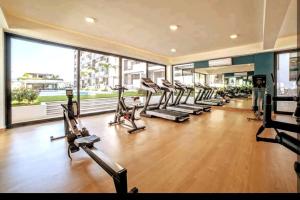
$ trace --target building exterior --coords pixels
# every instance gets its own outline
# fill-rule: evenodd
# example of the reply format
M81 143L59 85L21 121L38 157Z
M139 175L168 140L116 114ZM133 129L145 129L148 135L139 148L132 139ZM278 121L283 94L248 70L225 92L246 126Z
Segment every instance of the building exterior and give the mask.
M18 78L12 85L13 88L17 88L21 87L30 88L36 90L51 90L64 89L67 87L72 87L71 83L64 82L64 80L60 78L59 77L58 75L41 73L26 73L22 75L24 76Z
M114 85L118 84L119 69L118 68L119 63L119 59L116 57L87 52L80 52L80 88L88 90L108 90L109 86L113 87ZM78 85L76 81L78 75L77 70L77 65L74 68L74 81L75 79L74 85ZM77 54L75 54L74 59L77 60Z

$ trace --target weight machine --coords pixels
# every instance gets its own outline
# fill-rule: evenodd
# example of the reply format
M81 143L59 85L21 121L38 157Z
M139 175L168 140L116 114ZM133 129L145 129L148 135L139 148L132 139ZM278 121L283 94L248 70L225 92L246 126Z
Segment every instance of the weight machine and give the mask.
M298 155L299 158L300 152L300 142L299 138L300 132L300 88L299 90L300 84L300 73L296 81L298 89L298 95L293 97L283 97L275 96L272 98L271 94L265 94L264 99L264 106L263 123L257 132L256 136L256 140L259 141L281 144ZM296 124L289 123L272 120L272 101L288 101L292 102L293 101L297 102L297 106L293 116L296 120ZM264 138L259 136L266 128L272 128L276 131L277 135L273 138ZM300 164L299 160L294 162L294 168L297 174L299 180L300 172ZM282 131L287 131L292 132L296 134L298 138L292 137L291 135ZM272 79L274 84L274 78L272 73Z

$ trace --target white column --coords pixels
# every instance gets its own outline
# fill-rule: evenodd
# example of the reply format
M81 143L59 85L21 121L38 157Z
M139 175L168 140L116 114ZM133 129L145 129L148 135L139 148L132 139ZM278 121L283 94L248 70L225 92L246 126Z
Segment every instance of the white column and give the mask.
M167 76L167 80L171 82L172 78L172 66L171 65L167 65L166 71L167 75L166 78Z

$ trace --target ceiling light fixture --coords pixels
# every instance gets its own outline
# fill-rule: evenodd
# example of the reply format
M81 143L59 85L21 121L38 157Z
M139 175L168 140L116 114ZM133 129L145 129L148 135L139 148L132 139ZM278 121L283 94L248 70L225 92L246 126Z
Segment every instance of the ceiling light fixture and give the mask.
M85 21L89 23L95 23L95 18L89 17L85 17Z
M172 47L171 52L175 53L177 51L175 50L177 49L173 48Z
M230 36L231 39L235 39L239 36L237 34L233 34L231 35Z
M169 27L171 31L176 31L178 29L178 25L170 25Z

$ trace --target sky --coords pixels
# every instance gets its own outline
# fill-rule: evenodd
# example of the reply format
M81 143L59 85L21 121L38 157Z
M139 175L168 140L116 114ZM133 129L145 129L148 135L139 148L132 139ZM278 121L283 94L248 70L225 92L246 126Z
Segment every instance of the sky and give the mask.
M12 80L15 80L20 77L25 73L48 73L57 75L65 81L70 82L74 82L74 50L57 46L49 45L17 39L12 38L11 43L11 56Z

